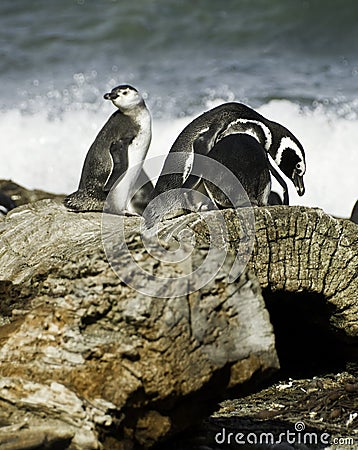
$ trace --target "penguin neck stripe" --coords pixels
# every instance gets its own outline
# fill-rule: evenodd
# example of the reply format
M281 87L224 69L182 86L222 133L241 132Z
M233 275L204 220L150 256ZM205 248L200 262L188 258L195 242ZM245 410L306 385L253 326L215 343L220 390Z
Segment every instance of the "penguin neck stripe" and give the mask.
M268 126L259 121L248 119L241 119L241 118L231 122L223 133L222 137L235 132L243 132L249 134L257 140L264 147L266 151L270 151L272 144L272 135L271 131Z

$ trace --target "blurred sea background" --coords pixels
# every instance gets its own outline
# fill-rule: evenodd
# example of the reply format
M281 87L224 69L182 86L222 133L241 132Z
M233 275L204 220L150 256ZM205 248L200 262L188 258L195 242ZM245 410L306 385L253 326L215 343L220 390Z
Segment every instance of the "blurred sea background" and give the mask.
M212 107L227 101L238 101L248 104L270 119L280 122L291 130L302 143L306 151L307 171L305 176L306 194L300 198L290 185L291 203L319 207L332 214L348 217L358 196L358 3L354 0L111 0L2 0L0 4L0 178L11 179L30 188L37 188L59 193L70 193L77 188L85 155L100 129L114 110L113 105L103 99L103 94L119 84L131 84L143 93L153 116L153 138L148 157L166 154L178 134L195 116ZM157 176L160 168L148 161L146 168L151 177Z

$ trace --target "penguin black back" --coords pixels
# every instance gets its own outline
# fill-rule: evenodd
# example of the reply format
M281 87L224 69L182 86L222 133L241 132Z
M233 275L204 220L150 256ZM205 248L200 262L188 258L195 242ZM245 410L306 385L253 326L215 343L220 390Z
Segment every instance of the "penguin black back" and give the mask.
M220 163L232 172L239 181L246 192L248 198L252 205L258 206L267 205L271 186L271 181L266 151L256 139L249 135L241 133L235 133L227 136L217 142L209 153L208 157L215 160ZM240 192L234 192L230 193L232 189L238 189L226 183L224 171L222 176L217 177L219 181L216 186L211 183L204 180L204 185L212 198L218 206L224 207L235 207L244 206L248 199ZM228 200L223 191L227 192L238 203L233 205Z
M85 190L90 192L95 191L104 191L104 187L112 168L113 148L119 141L121 149L123 142L131 142L136 134L137 129L133 124L131 119L120 111L115 111L110 117L98 134L95 140L92 144L86 156L79 186L79 190ZM88 167L91 167L91 177L87 175ZM105 153L104 149L109 149ZM112 146L112 154L110 151Z

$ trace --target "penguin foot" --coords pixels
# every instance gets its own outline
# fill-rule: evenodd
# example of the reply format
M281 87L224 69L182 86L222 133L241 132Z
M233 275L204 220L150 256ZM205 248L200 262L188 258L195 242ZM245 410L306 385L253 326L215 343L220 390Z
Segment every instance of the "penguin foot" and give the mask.
M84 194L79 191L76 191L65 198L63 202L67 209L76 212L99 211L103 211L104 201L90 197Z

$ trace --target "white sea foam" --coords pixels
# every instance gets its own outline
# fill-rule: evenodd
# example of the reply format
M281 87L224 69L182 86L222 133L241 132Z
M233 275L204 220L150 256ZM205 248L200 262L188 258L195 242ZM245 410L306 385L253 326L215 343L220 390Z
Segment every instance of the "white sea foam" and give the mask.
M37 113L33 115L21 115L16 109L0 113L0 153L1 159L0 178L11 179L29 188L37 188L59 193L69 193L77 188L85 155L94 138L113 110L109 104L107 109L101 109L97 112L84 110L64 112L61 119L50 121L44 113ZM306 194L302 197L298 196L292 184L289 182L291 204L296 204L320 207L329 213L344 217L348 216L358 196L357 158L358 126L358 119L350 120L330 115L321 109L312 112L300 110L298 106L288 101L272 101L258 109L266 117L281 123L291 130L302 143L306 151L307 171L305 176ZM178 134L192 118L186 117L166 121L154 119L152 143L147 158L162 155L163 159ZM149 161L145 166L150 177L157 177L160 171L160 166L151 166ZM280 191L275 182L273 187Z

